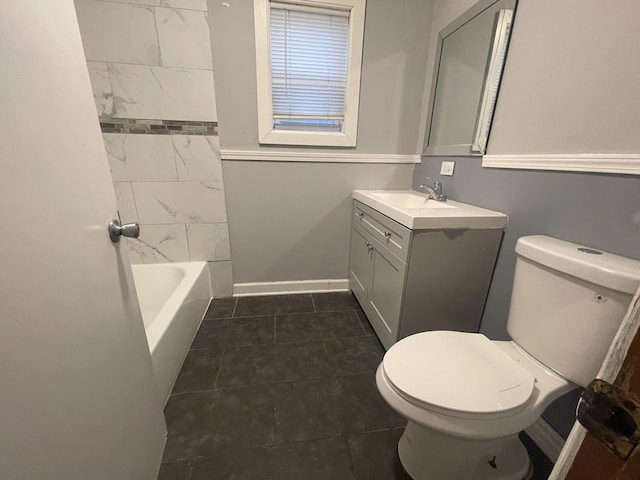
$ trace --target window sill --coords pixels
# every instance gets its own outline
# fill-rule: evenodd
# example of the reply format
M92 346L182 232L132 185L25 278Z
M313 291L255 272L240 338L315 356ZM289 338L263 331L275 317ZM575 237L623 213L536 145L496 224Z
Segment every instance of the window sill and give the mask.
M278 150L266 149L260 151L256 150L246 150L224 149L221 153L222 160L247 161L294 162L325 163L369 163L392 164L418 164L421 160L421 156L417 154L413 155L407 154L362 154L346 152L335 152L331 151L323 152L319 152L315 151L311 152Z
M260 138L260 144L277 145L312 146L335 147L356 147L356 137L343 132L320 132L276 130L271 130Z

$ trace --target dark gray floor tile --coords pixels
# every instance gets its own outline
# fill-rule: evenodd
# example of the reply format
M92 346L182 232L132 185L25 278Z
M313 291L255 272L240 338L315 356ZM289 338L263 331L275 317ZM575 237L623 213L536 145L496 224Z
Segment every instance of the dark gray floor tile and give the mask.
M332 371L322 341L299 343L259 345L253 346L230 348L226 350L216 386L222 387L260 383L283 382L316 378L330 375Z
M329 311L352 310L360 306L351 292L331 292L329 293L316 293L312 294L314 304L316 312Z
M348 406L349 432L364 432L406 426L406 420L392 409L380 395L375 380L375 374L356 375L337 378L342 387L343 395L342 402Z
M212 300L206 313L204 317L206 319L219 318L223 318L232 317L235 308L236 302L236 298L230 297L226 297L224 298L216 298Z
M355 480L348 445L344 436L326 439L260 448L256 448L224 453L214 457L195 460L192 480L228 479L243 480Z
M373 336L359 336L357 337L346 337L328 340L325 341L327 356L331 364L334 375L350 375L364 373L369 373L374 374L384 355L385 351L377 337Z
M361 480L411 480L410 476L406 473L400 462L397 451L398 442L403 432L402 428L350 435L348 440L357 478Z
M281 315L276 315L276 342L296 342L312 340L318 340L342 337L364 335L362 327L354 311L344 311L342 312L329 312L305 314Z
M263 317L229 318L203 321L197 334L191 346L191 349L197 349L218 348L224 346L235 346L259 344L273 343L274 339L274 316L265 316Z
M192 468L192 464L190 460L182 460L184 461L162 462L157 480L190 480Z
M165 415L168 431L168 436L164 454L164 461L212 455L222 448L241 448L273 444L274 430L274 395L270 385L223 389L203 392L172 395L165 408Z
M238 317L258 315L268 315L311 312L314 312L313 303L310 294L298 294L294 295L276 295L248 297L239 297L234 316Z
M363 329L367 335L375 335L375 332L364 312L361 307L358 306L355 310L357 316L361 323Z
M173 393L179 393L213 389L215 385L215 381L218 374L224 351L222 347L202 350L192 350L188 353L173 389Z
M275 393L276 443L283 443L335 436L352 432L359 432L404 426L404 419L391 410L378 393L373 374L346 377L328 378L273 385Z
M519 437L527 449L533 466L533 475L530 480L547 480L552 470L554 465L531 439L530 437L523 432L521 432Z

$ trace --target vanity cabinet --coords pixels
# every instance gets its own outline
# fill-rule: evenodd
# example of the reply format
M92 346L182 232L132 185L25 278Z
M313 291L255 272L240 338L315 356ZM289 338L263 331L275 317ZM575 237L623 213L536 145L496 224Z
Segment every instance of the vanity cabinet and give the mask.
M453 330L474 332L478 330L504 228L411 230L361 202L354 199L349 264L349 285L385 348L389 348L398 340L414 333L430 330Z

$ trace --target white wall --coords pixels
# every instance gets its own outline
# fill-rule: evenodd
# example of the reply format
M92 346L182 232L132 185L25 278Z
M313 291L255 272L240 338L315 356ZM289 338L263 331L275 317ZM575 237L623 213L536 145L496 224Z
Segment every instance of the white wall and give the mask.
M206 0L124 0L119 2L95 0L76 0L76 8L98 113L103 123L113 119L144 119L217 122L217 118ZM232 285L229 238L219 141L216 135L103 133L122 220L141 223L141 238L127 241L131 262L149 263L205 260L209 262L215 296L230 294Z

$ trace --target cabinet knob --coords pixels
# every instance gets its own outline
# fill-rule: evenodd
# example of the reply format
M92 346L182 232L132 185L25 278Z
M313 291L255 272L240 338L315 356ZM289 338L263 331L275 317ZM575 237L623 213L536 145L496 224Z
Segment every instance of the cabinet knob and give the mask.
M358 214L357 212L357 216L360 218L358 219L362 219L364 217L364 213L360 212Z
M390 233L392 232L386 231L384 232L384 236L386 239L390 239L392 234Z
M372 250L374 248L372 244L371 243L367 241L366 244L366 245L368 249L368 250Z

